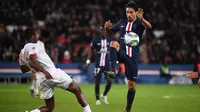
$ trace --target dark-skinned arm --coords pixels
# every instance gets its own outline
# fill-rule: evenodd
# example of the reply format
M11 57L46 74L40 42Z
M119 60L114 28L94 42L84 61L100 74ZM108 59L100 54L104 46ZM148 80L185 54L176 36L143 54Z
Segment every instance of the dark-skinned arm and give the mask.
M21 68L22 73L26 73L30 71L30 69L25 65L20 65L20 70Z
M36 61L37 58L35 54L31 54L29 57L29 65L34 69L37 71L39 71L43 73L44 73L45 77L48 79L52 79L52 78L51 74L38 64L37 59Z

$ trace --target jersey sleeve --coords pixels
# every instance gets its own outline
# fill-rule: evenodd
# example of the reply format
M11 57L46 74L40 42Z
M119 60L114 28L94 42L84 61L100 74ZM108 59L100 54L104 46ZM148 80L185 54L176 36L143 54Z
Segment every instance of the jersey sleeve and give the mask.
M20 52L19 57L19 64L21 65L25 65L25 64L22 60L23 56L22 58L22 52Z
M117 22L118 23L114 25L111 30L113 31L111 32L116 32L120 30L121 24L121 20Z
M141 29L144 30L146 29L143 23L141 23Z
M91 50L92 50L96 49L96 45L97 41L96 43L96 38L94 38L91 44Z

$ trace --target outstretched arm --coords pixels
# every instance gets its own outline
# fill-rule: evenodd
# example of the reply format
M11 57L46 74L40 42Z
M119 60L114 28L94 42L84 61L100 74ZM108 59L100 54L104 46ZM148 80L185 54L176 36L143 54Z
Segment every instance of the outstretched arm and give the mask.
M109 19L105 24L104 26L106 30L107 33L110 34L114 32L116 32L120 30L120 20L117 24L116 23L113 27L112 24Z
M40 71L40 72L44 73L45 77L48 79L52 79L52 77L50 73L46 71L43 67L40 66L36 60L36 56L33 54L32 53L29 57L29 62L30 66L36 70L36 71Z
M143 18L143 13L144 15L143 9L139 8L137 12L135 13L137 13L137 17L141 20L146 29L149 29L153 27L151 25L150 22L147 21L147 20Z
M86 66L88 69L89 66L94 53L95 53L95 51L91 49L88 55L88 57L86 61Z
M88 68L90 64L90 62L93 56L96 51L96 39L97 38L93 39L93 42L92 40L90 51L87 58L86 63L86 67Z

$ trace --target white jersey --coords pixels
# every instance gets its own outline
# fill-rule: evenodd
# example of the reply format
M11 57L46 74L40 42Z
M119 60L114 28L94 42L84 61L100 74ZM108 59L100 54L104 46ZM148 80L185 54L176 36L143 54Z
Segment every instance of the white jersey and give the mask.
M36 72L36 77L38 85L39 83L40 94L40 98L43 99L47 99L51 98L54 94L54 87L56 87L61 88L66 90L68 87L72 82L73 81L70 76L60 69L55 68L55 66L51 59L50 58L45 51L44 47L41 46L41 44L35 43L29 43L24 46L24 47L21 51L19 57L19 61L20 65L25 65L29 67L32 70ZM45 75L41 72L37 72L32 68L30 67L29 62L29 56L32 54L36 55L37 59L36 59L37 61L40 65L41 66L50 73L53 78L54 79L46 80L46 79Z
M28 45L27 43L21 51L23 53L21 53L22 55L20 61L21 59L21 65L24 64L28 66L32 70L36 72L36 77L38 81L39 79L39 83L40 82L46 79L43 73L39 72L38 72L32 68L31 68L29 64L29 56L32 54L36 55L37 59L36 59L40 66L41 66L46 70L49 72L54 71L56 69L54 64L46 52L45 53L44 47L40 47L42 46L36 43L28 43Z

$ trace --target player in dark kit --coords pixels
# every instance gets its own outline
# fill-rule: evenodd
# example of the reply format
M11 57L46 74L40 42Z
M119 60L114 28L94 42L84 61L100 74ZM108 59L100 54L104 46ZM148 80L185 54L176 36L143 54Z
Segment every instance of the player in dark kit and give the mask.
M145 19L143 17L143 9L139 8L137 4L133 2L130 2L125 6L127 19L121 19L117 24L112 27L112 25L110 21L108 21L105 23L106 31L109 32L115 32L120 31L120 43L119 43L116 41L112 41L111 47L110 50L111 64L113 69L115 68L116 64L117 63L115 63L117 59L121 62L125 64L125 72L128 82L127 105L126 106L125 112L130 112L134 98L136 90L136 81L138 73L138 59L139 49L139 45L138 45L134 47L127 46L124 42L124 35L129 32L134 32L139 35L140 39L141 40L143 32L145 29L149 29L151 28L151 24ZM111 74L109 73L110 74L105 74L108 76Z
M103 27L101 27L100 30L100 36L99 36L95 38L94 39L91 45L91 50L88 56L86 63L86 67L89 67L90 61L92 57L93 54L95 54L95 67L94 71L95 85L96 105L100 105L101 103L99 98L100 88L101 78L101 74L105 71L111 70L110 69L110 51L110 45L112 38L108 35ZM105 104L108 104L107 97L108 96L106 96L111 87L112 81L111 79L106 78L107 82L104 92L102 96L103 99Z

